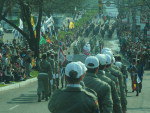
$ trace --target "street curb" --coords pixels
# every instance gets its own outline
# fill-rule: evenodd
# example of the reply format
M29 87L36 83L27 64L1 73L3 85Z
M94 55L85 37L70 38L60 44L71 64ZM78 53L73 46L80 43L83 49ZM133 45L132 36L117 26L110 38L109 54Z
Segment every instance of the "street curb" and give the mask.
M33 79L28 79L28 80L17 83L6 86L2 87L0 87L0 92L3 91L4 91L8 90L22 87L33 82L37 81L37 78L31 78Z

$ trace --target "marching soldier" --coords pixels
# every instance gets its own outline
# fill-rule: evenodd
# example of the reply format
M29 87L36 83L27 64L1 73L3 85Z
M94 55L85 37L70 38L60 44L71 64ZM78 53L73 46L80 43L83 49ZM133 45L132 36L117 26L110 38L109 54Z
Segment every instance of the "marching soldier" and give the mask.
M68 64L65 69L65 73L67 82L68 83L66 88L62 89L56 90L53 95L52 95L50 100L48 106L49 111L53 113L100 113L99 111L99 107L97 98L95 94L96 93L92 93L82 88L81 84L80 86L80 81L84 78L84 74L81 72L83 71L81 66L77 63L75 62L71 62L73 63ZM65 104L62 104L63 103Z
M126 113L127 109L126 105L127 106L126 94L125 87L125 85L123 80L123 76L121 72L121 70L120 72L116 66L112 64L114 56L113 58L113 54L112 51L108 50L103 50L103 53L110 56L111 57L110 62L109 70L111 74L112 75L118 78L120 90L120 94L122 109L123 113Z
M39 66L40 70L39 68L38 83L38 87L37 92L38 98L38 102L41 102L41 93L42 95L42 99L46 98L44 99L47 101L48 100L49 88L49 78L51 78L51 71L50 73L51 66L49 62L48 62L46 58L47 58L46 54L43 54L42 56L42 60L40 61Z
M104 70L107 63L106 60L107 62L106 57L106 55L102 54L97 54L96 56L99 60L100 65L99 63L99 70L97 75L99 79L100 77L100 81L101 80L109 84L111 88L112 99L113 101L113 113L122 113L121 103L120 98L117 91L115 82L113 81L109 78L105 76L105 71Z
M49 96L50 96L52 92L52 87L53 89L52 85L54 84L52 84L54 72L54 58L53 60L54 55L52 53L48 52L47 53L47 60L50 64L51 66L51 70L50 68L51 75L49 79L50 80L49 83Z
M57 88L58 90L59 84L59 66L58 55L59 54L55 53L54 58L54 68L53 81L53 91Z
M127 81L126 80L128 79L128 75L127 66L124 64L123 63L121 67L121 71L124 76L122 77L124 77L124 81L126 93L126 95L128 90L127 89ZM115 58L116 62L121 62L122 63L121 60L122 62L121 56L118 56Z
M98 72L99 62L97 58L93 56L90 56L86 58L85 63L85 64L88 69L87 68L87 73L84 79L85 86L89 88L94 90L98 95L98 98L100 110L101 113L112 113L113 109L113 105L112 101L111 92L110 86L105 82L101 81L97 76L96 73Z

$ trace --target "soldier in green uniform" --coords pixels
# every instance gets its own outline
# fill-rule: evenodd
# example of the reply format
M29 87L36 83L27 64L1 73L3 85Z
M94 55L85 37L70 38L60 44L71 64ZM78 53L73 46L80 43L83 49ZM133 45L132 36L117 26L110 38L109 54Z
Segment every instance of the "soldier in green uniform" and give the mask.
M73 46L74 55L75 54L79 54L79 49L77 45L77 44Z
M105 70L105 75L113 81L114 81L114 82L116 85L117 91L120 97L120 88L118 78L114 76L111 74L109 69L111 65L111 57L108 55L106 55L107 64Z
M42 59L40 63L39 62L39 66L40 70L39 68L38 83L38 87L37 92L38 98L38 102L41 102L41 95L43 92L42 98L44 99L45 97L46 102L48 100L49 88L49 79L51 75L50 68L51 70L51 66L50 63L45 59L47 58L46 54L43 54L42 57Z
M105 82L101 81L97 76L96 74L98 71L99 63L98 59L94 56L90 56L86 58L85 63L85 64L88 69L86 75L84 79L85 86L89 88L94 90L97 93L98 97L99 104L100 110L101 113L112 113L113 109L113 106L111 94L111 89L109 85Z
M116 66L112 65L111 68L109 68L112 75L116 76L117 77L119 81L120 91L121 97L121 101L123 113L126 113L127 107L127 101L126 96L125 85L123 80L123 76L121 72L116 68L114 67Z
M54 56L51 52L47 52L47 61L50 63L51 67L50 71L51 73L50 72L51 75L49 79L50 81L49 82L49 96L50 96L52 92L52 88L53 88L51 83L50 82L51 81L53 81L54 67Z
M58 90L59 84L59 67L58 54L56 52L54 55L54 68L53 81L53 91L57 88Z
M113 81L109 78L105 76L105 71L104 70L107 63L106 60L107 62L106 57L106 55L102 54L97 54L96 56L99 60L100 65L99 63L99 70L97 75L99 79L100 77L100 81L101 80L109 84L111 88L111 91L113 103L113 113L122 113L122 110L120 98L117 91L115 82Z
M128 92L127 87L127 81L126 80L128 79L128 75L127 66L123 63L122 62L122 60L121 56L116 56L115 60L117 61L115 62L121 62L122 64L121 68L121 71L124 76L122 77L124 77L124 81L126 93L127 95L127 90Z
M119 68L115 68L117 67L111 63L113 63L113 58L114 60L113 54L111 50L105 50L107 49L103 50L103 53L107 55L108 56L109 55L111 57L109 69L110 73L114 76L118 78L120 90L120 94L122 109L123 113L126 113L127 109L126 107L127 105L126 94L125 89L125 85L123 80L123 76L122 73L117 69Z
M48 108L51 113L100 113L99 110L98 100L96 95L94 94L96 93L92 93L82 88L81 84L80 86L80 81L83 79L84 75L82 75L82 71L83 71L81 66L77 63L76 62L72 62L67 65L65 69L65 73L67 82L68 83L66 88L62 89L56 90L53 95L52 95L48 105Z

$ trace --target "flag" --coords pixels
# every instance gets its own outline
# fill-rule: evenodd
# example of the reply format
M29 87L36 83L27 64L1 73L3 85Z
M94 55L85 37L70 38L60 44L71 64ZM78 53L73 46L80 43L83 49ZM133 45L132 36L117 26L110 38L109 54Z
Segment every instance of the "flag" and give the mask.
M33 28L34 34L35 38L36 36L35 24L33 16L31 16L31 24Z
M45 44L46 43L46 39L43 37L41 37L40 40L40 45Z
M33 16L31 16L31 24L34 28L35 25Z
M45 40L49 43L51 43L51 40L49 39Z
M73 29L74 27L74 23L72 22L70 22L69 27L69 29Z
M22 31L23 29L23 22L20 18L19 20L19 27Z

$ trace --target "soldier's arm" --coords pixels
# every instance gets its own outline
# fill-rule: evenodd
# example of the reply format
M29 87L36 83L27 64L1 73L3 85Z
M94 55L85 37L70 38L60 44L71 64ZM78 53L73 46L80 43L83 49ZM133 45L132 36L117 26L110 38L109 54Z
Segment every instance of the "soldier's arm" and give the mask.
M125 90L124 88L120 88L121 96L121 103L123 111L126 111L127 110L126 105L127 107L127 102Z
M113 105L113 109L115 113L122 113L121 101L119 95L117 91L116 85L113 81L111 82L112 88L111 86L112 93Z
M100 113L98 100L94 100L93 104L92 108L93 107L92 113Z
M53 94L50 98L50 100L48 104L48 108L51 113L53 113L55 110L55 105L56 107L55 103L55 99L53 98Z
M57 102L57 98L59 95L60 93L61 95L61 90L56 90L53 94L52 96L51 94L50 100L48 104L48 108L51 113L54 113L56 110Z
M88 92L89 92L88 95L90 95L90 101L88 101L89 103L88 105L89 105L90 108L91 109L91 113L100 113L100 109L99 108L98 98L97 98L97 95L96 92L89 88L86 87L85 89ZM87 93L86 93L87 94ZM92 96L91 96L92 95Z
M106 84L104 88L105 91L103 92L105 92L104 95L103 101L102 106L103 104L102 108L103 106L103 113L112 113L113 109L113 105L111 93L111 89L109 85Z

